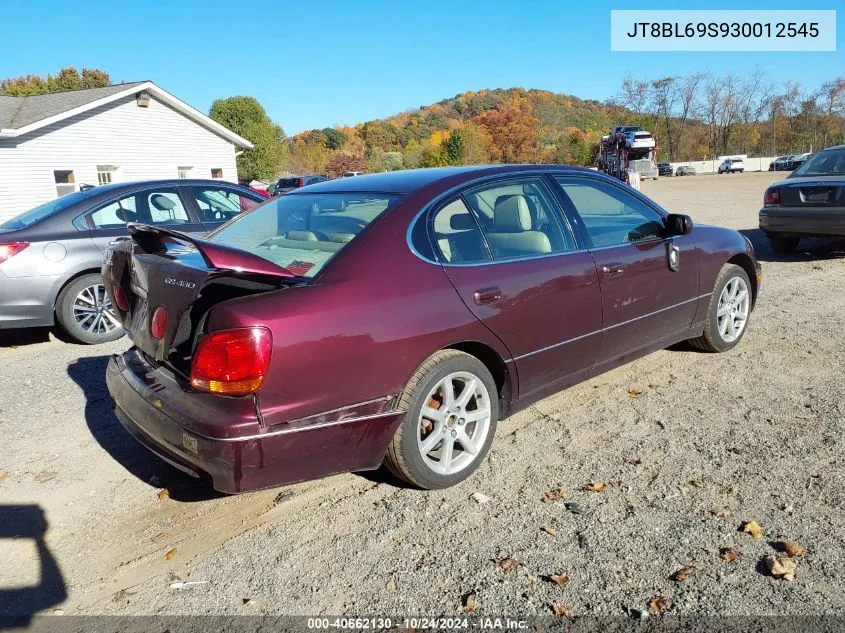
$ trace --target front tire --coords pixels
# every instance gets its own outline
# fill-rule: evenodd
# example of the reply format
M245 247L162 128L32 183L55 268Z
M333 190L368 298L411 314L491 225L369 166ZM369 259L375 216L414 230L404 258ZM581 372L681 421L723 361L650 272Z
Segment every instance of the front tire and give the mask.
M388 448L384 463L393 474L411 484L424 489L438 489L452 486L468 478L478 467L490 449L497 425L499 400L495 382L486 366L474 356L455 350L443 350L428 358L410 380L400 401L400 407L407 412Z
M98 273L89 273L81 276L63 288L56 302L56 317L63 330L75 341L86 344L98 344L116 340L123 336L124 331L105 290L102 275Z
M690 340L691 344L700 349L711 352L725 352L736 346L744 335L750 315L753 299L750 281L745 271L739 265L725 264L722 268L714 286L708 310L708 318L701 336Z

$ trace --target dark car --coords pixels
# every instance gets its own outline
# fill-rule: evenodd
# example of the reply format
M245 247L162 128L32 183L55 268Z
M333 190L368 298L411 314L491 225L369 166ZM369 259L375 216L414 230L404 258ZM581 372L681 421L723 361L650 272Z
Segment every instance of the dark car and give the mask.
M814 154L786 178L771 185L765 192L763 206L759 213L759 227L766 234L773 250L778 253L790 253L796 249L802 237L821 236L845 236L845 145L829 148Z
M509 165L399 171L326 182L273 199L202 240L144 224L130 227L134 239L113 247L102 272L135 347L110 361L106 377L118 420L146 447L194 476L209 476L216 489L231 493L386 465L410 484L424 488L445 488L471 475L489 450L498 421L566 387L685 339L710 352L732 349L744 335L762 276L750 242L734 230L694 225L688 216L671 214L629 186L591 170L548 165Z
M326 181L327 179L326 175L309 175L305 176L297 176L279 179L274 190L273 195L280 195L301 187Z
M658 172L659 176L672 176L673 172L671 164L667 163L658 163Z
M693 176L698 175L696 171L693 167L689 166L680 166L676 169L675 176Z
M169 180L119 183L87 188L61 197L34 208L0 225L0 329L53 325L56 320L73 339L85 343L98 343L116 339L124 334L103 286L100 270L105 250L118 240L128 237L127 222L140 222L198 234L206 233L265 199L242 186L216 180Z

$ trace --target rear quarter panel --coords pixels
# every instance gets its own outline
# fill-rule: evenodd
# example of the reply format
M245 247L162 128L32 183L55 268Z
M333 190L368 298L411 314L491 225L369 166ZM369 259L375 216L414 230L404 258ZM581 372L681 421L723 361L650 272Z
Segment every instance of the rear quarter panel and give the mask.
M406 242L406 230L426 196L412 196L374 223L342 250L313 284L227 302L214 307L209 317L208 330L266 324L273 332L273 351L267 379L258 396L265 424L269 426L402 392L414 372L432 353L459 342L474 341L485 343L507 360L507 350L465 307L440 266L424 262L412 253Z

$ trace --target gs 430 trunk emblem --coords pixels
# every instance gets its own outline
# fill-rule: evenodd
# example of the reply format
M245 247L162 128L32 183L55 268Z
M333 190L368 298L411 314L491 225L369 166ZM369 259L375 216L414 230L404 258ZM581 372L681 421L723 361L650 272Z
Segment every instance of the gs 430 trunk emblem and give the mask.
M196 287L196 283L190 281L180 280L173 278L168 277L164 279L165 284L166 284L188 289L192 289Z

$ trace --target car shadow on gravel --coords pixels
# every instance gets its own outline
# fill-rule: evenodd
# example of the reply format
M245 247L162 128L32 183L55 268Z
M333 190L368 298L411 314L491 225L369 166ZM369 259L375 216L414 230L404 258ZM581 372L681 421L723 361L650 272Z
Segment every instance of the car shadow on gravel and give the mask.
M39 327L35 328L0 330L0 348L14 348L34 344L50 342L50 334L51 328L47 327Z
M845 240L838 238L805 238L801 240L795 252L788 254L778 254L773 252L764 232L758 228L754 229L743 229L739 231L751 241L758 259L763 262L799 262L840 259L845 258Z
M167 488L170 498L182 502L203 501L224 496L213 489L208 481L191 477L166 463L137 442L121 425L114 414L112 402L105 382L106 368L110 356L81 357L67 367L68 375L82 390L86 398L85 413L86 423L92 436L108 454L134 476L155 488Z

